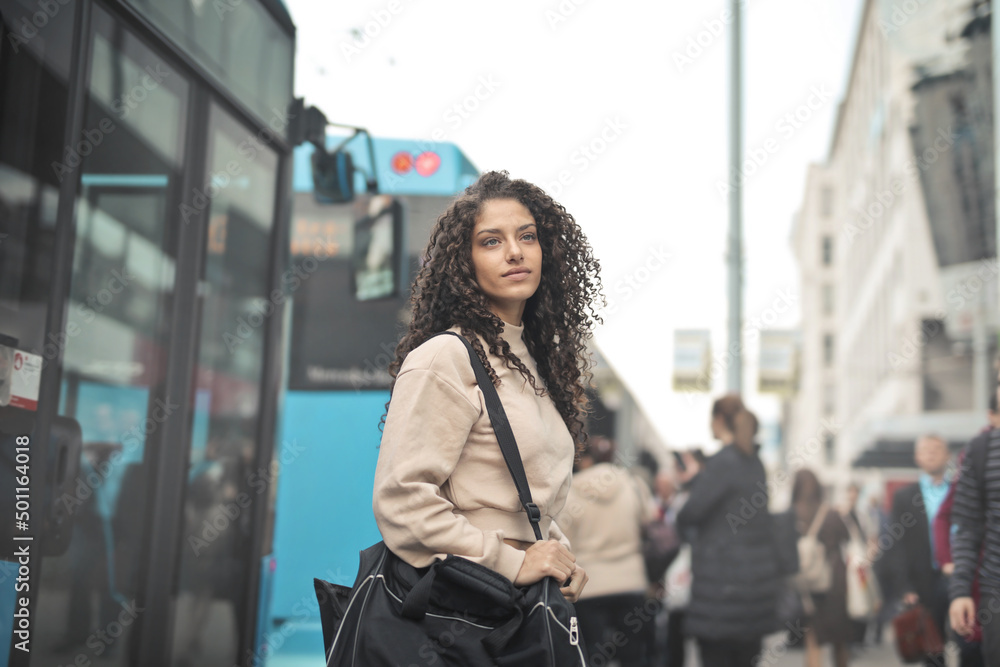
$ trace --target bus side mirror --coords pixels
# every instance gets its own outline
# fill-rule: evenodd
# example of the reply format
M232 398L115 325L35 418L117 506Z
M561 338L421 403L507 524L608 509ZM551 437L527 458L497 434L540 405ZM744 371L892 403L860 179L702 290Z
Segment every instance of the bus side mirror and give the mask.
M345 150L338 150L332 153L318 148L312 153L312 171L315 197L318 202L335 204L352 202L355 197L354 181L355 171L352 156Z

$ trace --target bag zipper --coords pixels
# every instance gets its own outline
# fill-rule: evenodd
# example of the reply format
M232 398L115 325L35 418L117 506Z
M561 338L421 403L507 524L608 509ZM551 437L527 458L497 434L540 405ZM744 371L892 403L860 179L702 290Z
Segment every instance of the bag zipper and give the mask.
M577 617L573 616L570 620L570 628L569 630L570 644L576 647L579 643L579 637L578 624Z

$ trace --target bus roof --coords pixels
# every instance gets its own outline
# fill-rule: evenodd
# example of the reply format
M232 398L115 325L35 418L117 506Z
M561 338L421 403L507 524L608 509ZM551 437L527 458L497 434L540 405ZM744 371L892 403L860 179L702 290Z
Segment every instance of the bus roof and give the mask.
M423 140L372 137L380 193L398 195L452 196L459 193L478 178L479 172L465 154L454 143ZM312 192L313 188L311 158L314 148L310 143L294 149L293 188L294 192ZM364 173L371 174L371 161L365 137L359 134L346 143L346 150L352 155L354 165L357 170L355 188L358 193L365 193ZM327 147L332 150L344 140L343 136L327 135Z

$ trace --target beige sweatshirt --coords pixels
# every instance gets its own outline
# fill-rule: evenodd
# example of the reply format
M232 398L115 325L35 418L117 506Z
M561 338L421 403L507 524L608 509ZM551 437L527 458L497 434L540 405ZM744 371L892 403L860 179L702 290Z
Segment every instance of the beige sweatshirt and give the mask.
M453 336L437 336L408 353L397 376L381 442L375 476L373 503L375 518L386 545L399 557L417 568L450 554L461 556L495 570L513 582L524 560L524 552L503 542L504 537L532 543L535 538L502 455L465 346ZM563 508L571 482L575 443L550 397L539 397L518 371L507 368L499 357L487 355L502 384L496 388L507 415L522 458L533 501L541 508L541 535L567 542L552 518ZM523 327L505 324L504 339L541 385L537 369L522 339Z
M574 554L590 580L580 597L584 599L614 594L641 592L646 588L645 566L641 551L641 525L657 516L650 493L644 482L634 477L629 471L610 463L602 463L583 470L575 476L571 491L559 518L562 527L574 546Z

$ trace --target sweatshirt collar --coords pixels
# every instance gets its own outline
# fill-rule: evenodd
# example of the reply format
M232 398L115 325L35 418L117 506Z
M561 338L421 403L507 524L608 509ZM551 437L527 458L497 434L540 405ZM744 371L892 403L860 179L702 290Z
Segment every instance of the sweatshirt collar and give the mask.
M508 343L512 352L520 358L524 358L524 355L527 354L527 347L523 340L524 326L517 326L504 321L504 330L499 336Z

